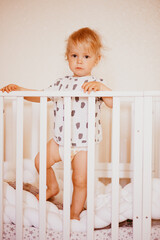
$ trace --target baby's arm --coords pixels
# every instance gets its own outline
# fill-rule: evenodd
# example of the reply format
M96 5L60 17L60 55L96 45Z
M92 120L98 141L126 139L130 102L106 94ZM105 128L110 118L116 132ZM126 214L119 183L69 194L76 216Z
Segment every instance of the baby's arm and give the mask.
M10 93L8 92L17 91L37 91L39 90L35 90L21 87L17 85L13 84L10 84L0 89L0 91ZM32 102L40 102L40 97L24 97L24 99ZM49 99L48 100L49 102Z
M82 87L84 90L84 92L87 92L87 90L89 94L91 91L110 91L112 90L103 84L104 83L94 81L92 82L85 82L82 86ZM102 97L103 100L106 105L111 108L113 107L113 98L111 97Z

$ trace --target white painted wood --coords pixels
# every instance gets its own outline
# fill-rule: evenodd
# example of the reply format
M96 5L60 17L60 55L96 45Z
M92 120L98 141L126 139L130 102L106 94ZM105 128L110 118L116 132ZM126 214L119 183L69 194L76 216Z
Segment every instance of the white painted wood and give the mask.
M152 189L152 97L144 97L144 125L143 144L143 227L143 234L142 239L145 240L150 240L151 236L151 207L152 201L151 203Z
M3 239L3 170L4 154L4 119L3 115L4 105L3 97L0 97L0 239Z
M47 135L47 98L45 97L41 97L40 104L40 161L39 180L39 239L41 240L45 240L46 238L46 153Z
M24 91L14 92L15 91L9 93L9 94L5 92L5 93L0 92L0 96L10 97L21 96L25 97L26 96L40 96L38 97L44 96L48 97L53 96L64 96L62 97L79 96L88 97L88 95L87 94L80 91L55 91L52 93L49 91ZM160 96L160 91L145 91L147 92L139 91L98 91L96 92L92 92L91 91L90 96L99 97L115 96L116 97L143 97L144 95L147 96L152 96L156 97Z
M55 96L70 97L70 96L74 97L79 96L88 97L88 93L85 93L81 91L56 91L52 92L48 91L20 91L18 92L12 92L8 94L9 93L1 93L0 91L0 96L14 97L15 96L48 96L46 97ZM111 96L122 97L143 96L144 94L144 92L138 91L137 92L131 91L99 91L95 92L92 92L91 91L90 96L95 97L107 97ZM160 95L160 91L155 92L155 96L159 96ZM150 94L150 92L147 93ZM154 95L154 92L153 93Z
M39 127L40 129L39 117L40 113L39 104L35 103L32 103L32 123L31 127L32 125L31 146L31 158L33 161L35 157L39 150L39 140L38 142L39 136Z
M143 153L143 97L136 97L135 100L134 122L134 148L133 153L134 159L133 170L133 239L136 240L141 240L142 238L142 175L143 171L142 167Z
M64 183L63 202L63 239L65 240L69 240L70 238L70 201L71 181L71 156L70 152L71 146L71 98L69 97L65 97L64 100L64 120L65 118L64 125Z
M118 240L119 220L119 168L120 148L120 100L118 97L114 97L113 100L112 127L112 172L112 224L112 239L114 240Z
M23 239L23 97L17 97L17 117L16 136L16 240L20 240Z
M135 110L134 106L134 102L132 102L131 107L131 158L130 162L131 160L130 164L130 168L132 172L133 171L134 157L134 126L135 128L134 123L134 108ZM131 178L131 182L133 183L133 175Z
M160 130L159 124L160 120L160 113L158 117L157 112L157 107L159 104L159 108L160 110L160 106L159 102L156 101L155 102L153 98L152 115L153 119L152 120L152 127L153 125L152 134L153 135L152 142L152 149L153 147L152 154L152 160L153 158L152 165L152 177L158 177L159 175L159 171L160 167L159 166L159 162L157 156L157 155L159 148L159 143L158 139L160 135L160 131L158 131L158 129Z
M87 170L87 239L92 240L94 239L94 188L95 184L94 179L95 159L95 98L93 97L89 97L88 100L88 143Z
M17 132L16 134L17 117L17 100L16 98L12 100L12 124L11 122L12 130L11 136L12 140L11 138L12 146L11 150L12 152L12 156L13 156L12 160L16 165L16 136ZM7 145L5 148L5 151L7 151Z
M156 177L160 177L160 160L159 162L160 156L160 149L159 145L160 141L160 123L159 125L160 121L160 102L157 100L155 103L155 108L154 125L154 134L155 132L154 139L154 156L153 156L155 161L154 166L156 173Z

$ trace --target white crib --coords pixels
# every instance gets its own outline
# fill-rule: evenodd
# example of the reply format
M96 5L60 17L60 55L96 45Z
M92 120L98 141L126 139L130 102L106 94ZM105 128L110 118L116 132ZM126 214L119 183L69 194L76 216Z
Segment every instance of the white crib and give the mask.
M5 93L0 93L0 239L3 239L3 172L4 150L4 99L14 99L14 108L16 108L16 165L18 170L16 172L16 240L23 240L23 204L22 206L23 171L23 96L41 96L40 109L40 133L39 137L40 149L40 163L39 186L40 195L39 204L39 239L42 240L46 239L46 170L46 160L46 153L47 131L47 96L63 96L65 107L65 129L64 136L65 140L64 149L64 154L65 158L64 165L64 184L63 207L63 239L70 240L70 176L71 172L70 155L70 137L71 131L70 127L71 97L77 96L82 97L88 97L88 136L88 164L87 187L87 229L86 238L89 240L95 239L94 228L94 200L95 178L111 178L112 186L112 208L111 213L112 217L111 226L111 240L119 240L119 178L130 178L133 185L133 240L147 240L151 239L151 210L152 176L159 176L152 170L152 164L153 152L152 154L153 140L158 149L158 143L154 140L152 135L154 126L157 122L153 120L153 104L156 111L160 113L160 102L159 104L160 95L160 91L144 92L116 92L98 92L88 95L80 92L76 93L70 92L13 92L9 94ZM111 158L111 162L106 164L95 161L94 125L95 113L95 97L100 97L103 96L113 96L112 123ZM131 159L130 163L120 163L120 125L121 99L130 99L132 112L131 127ZM32 156L37 148L36 135L32 136ZM33 117L33 126L32 131L38 127Z

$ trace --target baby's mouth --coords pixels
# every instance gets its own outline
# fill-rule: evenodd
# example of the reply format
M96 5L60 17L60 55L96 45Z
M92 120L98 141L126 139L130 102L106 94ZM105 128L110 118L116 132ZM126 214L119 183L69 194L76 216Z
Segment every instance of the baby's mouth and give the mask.
M76 67L76 69L80 70L84 68L81 67Z

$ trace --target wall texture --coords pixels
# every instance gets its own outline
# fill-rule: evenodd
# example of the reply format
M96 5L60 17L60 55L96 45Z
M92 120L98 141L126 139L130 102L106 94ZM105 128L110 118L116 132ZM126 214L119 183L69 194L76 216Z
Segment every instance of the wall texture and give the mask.
M65 41L69 34L81 27L88 26L97 30L101 34L106 50L100 65L95 69L94 74L104 78L107 84L114 90L151 90L160 89L160 30L160 1L158 0L93 0L29 0L0 0L0 31L1 35L0 40L0 87L9 83L13 82L26 87L40 89L49 85L52 79L62 76L70 72L64 59Z
M65 41L70 33L79 28L88 26L98 31L102 37L105 48L103 52L103 57L100 64L94 70L94 74L99 77L104 78L106 84L114 90L160 90L160 0L80 0L0 0L0 88L5 85L11 83L15 83L25 87L39 89L47 87L53 79L63 76L70 73L70 71L64 57L65 47ZM121 129L122 150L121 156L126 162L130 153L130 126L129 122L130 118L130 108L124 105L121 117L122 131ZM104 140L100 146L101 152L100 159L107 155L107 159L110 160L110 111L105 109L102 114L104 130ZM5 152L8 160L12 156L11 152L7 151L11 142L11 131L14 135L13 126L9 123L10 128L6 129L6 137L7 147ZM28 158L29 131L25 130L25 146L24 153ZM30 114L25 114L26 124L30 118ZM107 148L103 146L107 142Z

